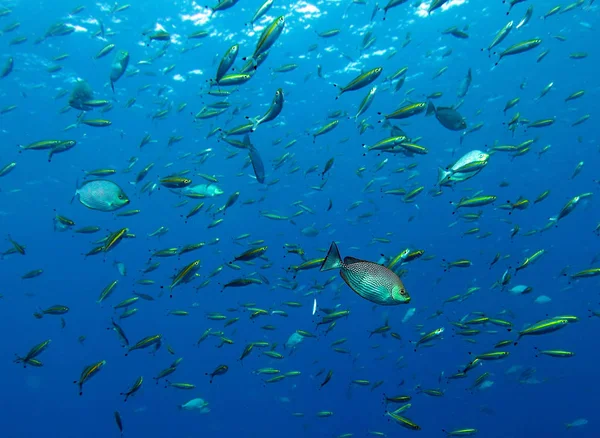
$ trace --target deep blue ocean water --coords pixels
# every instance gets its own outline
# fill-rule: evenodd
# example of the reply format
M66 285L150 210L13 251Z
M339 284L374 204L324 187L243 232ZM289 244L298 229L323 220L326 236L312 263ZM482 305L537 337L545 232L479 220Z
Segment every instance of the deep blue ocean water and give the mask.
M483 437L600 436L596 407L600 404L597 365L599 320L589 310L600 310L598 277L574 281L562 275L600 266L591 262L600 249L594 230L600 218L597 202L600 159L597 138L598 5L588 1L568 13L539 18L557 3L538 0L516 4L507 18L508 6L500 1L462 1L428 15L415 13L428 7L412 1L370 18L375 3L321 2L314 3L277 1L253 32L246 24L262 2L244 1L211 17L201 3L133 2L128 10L111 15L112 3L83 3L85 10L71 17L75 2L2 2L13 13L0 19L0 28L19 21L21 27L0 37L0 66L13 56L15 70L0 81L1 107L17 105L16 109L0 116L1 166L16 161L15 170L0 178L0 215L3 233L26 247L26 255L10 255L1 260L0 321L4 340L0 355L2 437L119 437L113 411L122 414L125 437L336 437L347 432L362 438L373 430L391 436L444 436L442 429L476 428ZM308 259L321 257L334 239L343 255L374 261L411 247L437 257L408 263L403 281L413 300L408 305L380 308L354 294L339 278L316 294L310 288L338 274L314 269L297 273L295 291L281 287L281 278L294 279L288 268L302 259L283 250L286 243L300 244ZM411 101L423 101L432 91L444 92L436 105L456 105L456 88L471 67L474 82L459 109L469 126L485 121L483 128L463 138L423 114L395 123L429 149L429 154L412 158L367 153L365 147L389 136L378 121L402 102L409 87ZM219 118L195 123L192 115L217 98L204 95L221 55L234 43L240 43L240 57L251 55L262 28L280 14L286 17L286 29L252 79L229 97L232 108ZM129 183L151 161L156 164L144 182L187 169L216 176L225 194L205 200L205 207L223 205L230 194L239 190L241 199L224 213L222 225L207 229L214 216L203 211L186 222L183 217L198 200L176 209L183 198L163 188L148 195ZM250 137L265 161L268 186L258 184L243 167L247 155L206 134L216 125L228 129L265 112L277 87L285 91L285 107L277 120L260 126ZM137 291L157 296L182 266L201 258L200 278L150 302L139 300L137 314L120 322L131 343L154 333L163 334L163 345L154 356L147 350L127 352L109 329L114 305ZM120 170L111 179L123 188L140 214L129 218L90 210L71 198L85 171L105 167ZM438 166L446 166L471 149L487 150L495 144L518 144L536 138L530 153L516 158L498 151L478 176L433 198ZM361 72L383 66L374 103L364 116L374 128L362 135L345 115L337 129L313 141L308 132L325 123L329 112L340 109L353 116L369 87L340 96L332 83L345 84ZM581 320L549 335L523 337L504 360L485 363L460 381L446 379L502 339L516 339L516 331L544 318L567 314ZM59 113L69 98L53 99L60 89L71 90L77 77L90 83L96 98L113 100L114 109L105 115L93 110L85 118L108 118L112 126L64 128L77 122L78 110ZM250 241L264 238L271 269L242 264L239 272L226 267L204 289L194 289L209 273L249 247L235 244L233 237L250 232ZM528 25L513 31L496 49L539 36L544 43L530 52L504 58L482 51L509 19L518 22L530 5L535 9ZM498 197L477 222L464 222L450 202L480 190ZM141 73L119 79L113 95L107 80L114 53L95 61L94 56L108 41L131 54L129 70ZM474 311L511 320L513 331L486 324L469 344L452 324ZM186 255L162 259L159 270L141 275L153 250L220 238L220 242ZM383 395L412 395L412 407L404 414L423 429L417 432L400 427L386 413ZM47 161L47 152L23 151L17 146L51 138L78 140L76 147ZM136 235L107 253L85 258L94 241L124 226ZM240 321L222 330L235 343L218 348L217 336L195 345L205 329L221 330L224 322L207 320L206 312L221 312ZM549 230L526 237L522 233L543 227L572 197L589 191L594 194ZM352 310L330 333L316 324L324 313L311 314L315 295L320 307ZM184 357L171 381L195 383L194 391L166 388L151 378L179 357ZM24 368L12 360L46 338L53 342L39 358L45 366ZM69 217L79 226L98 225L103 231L90 235L53 231L55 214ZM242 348L254 341L276 342L285 359L278 361L261 355L258 348L240 363ZM136 65L157 53L164 44L141 35L159 24L173 36L165 55L148 65ZM555 117L553 126L537 129L518 128L514 137L505 125L516 112L531 121ZM268 366L303 374L269 385L251 371ZM258 270L272 283L222 290L225 283ZM106 366L85 385L82 397L74 383L85 366L104 359ZM55 22L78 26L75 33L33 44ZM423 185L426 189L411 204L381 191L399 187L410 189ZM399 92L388 89L382 78L408 65L407 81ZM430 348L413 349L421 334L445 326L444 336ZM241 302L269 310L284 309L290 317L261 316L251 321ZM307 330L319 336L304 340L292 354L282 346L295 330ZM70 306L62 329L59 316L32 317L33 312L57 304ZM299 200L311 210L289 221L273 221L259 215L259 210L293 216ZM199 48L181 54L188 35L202 28L211 32ZM211 404L209 414L177 410L178 406L199 396ZM528 210L508 212L497 207L522 196L532 201ZM572 358L536 357L536 348L575 351ZM515 274L513 268L540 248L547 251L535 264ZM469 392L473 380L484 371L490 372L491 388ZM141 375L146 379L141 390L124 404L121 394ZM95 303L103 287L118 278L119 286L103 305ZM444 270L440 263L464 258L472 261L471 268ZM321 184L323 165L331 157L336 158L322 192L310 188ZM468 27L468 40L439 33L450 26ZM368 333L386 322L403 340ZM491 287L510 266L514 276L505 290ZM482 288L463 302L442 303L473 286ZM202 166L181 155L213 149ZM330 343L345 336L350 355L332 352ZM378 40L361 55L360 42L369 29ZM47 73L52 58L69 53L58 73ZM530 294L515 296L507 291L519 283L534 288ZM174 107L165 120L151 120L161 104ZM349 383L354 379L385 382L374 390ZM443 398L418 393L417 386L444 389ZM230 370L210 383L207 375L222 363ZM484 239L462 233L476 226L492 235ZM314 33L340 27L340 35L324 40ZM277 75L271 70L292 61L298 69ZM299 230L312 225L321 230L316 237L305 237ZM42 276L23 281L20 276L33 269L44 269ZM590 423L566 431L564 424L583 418ZM290 152L289 163L274 170L273 161ZM584 97L567 103L564 98L577 90L586 90ZM112 262L123 261L129 274L121 278ZM527 384L518 379L526 368L537 370ZM321 389L322 371L334 370L332 380ZM109 37L93 37L101 18ZM519 96L520 104L503 114L505 102ZM133 156L140 158L130 174L121 172ZM170 229L163 237L146 237L162 225ZM535 197L549 188L549 198L534 206ZM166 314L173 309L189 310L186 318ZM587 113L591 119L575 128L570 124ZM141 277L157 281L152 287L135 284ZM401 323L407 309L417 308L412 320ZM157 142L138 148L147 132ZM12 37L28 36L24 44L8 45ZM488 268L496 252L509 257ZM183 136L182 142L166 147L171 135ZM569 59L572 52L588 52L584 60ZM552 298L548 304L533 303L541 294ZM550 81L555 85L545 97L537 98ZM302 308L285 307L283 301L300 301ZM449 70L435 80L431 76L445 65ZM585 163L580 175L570 178L580 161ZM418 167L401 173L392 172L411 163ZM317 418L317 411L333 411L331 418ZM517 223L522 231L511 240L510 231ZM132 108L123 108L130 97L138 99ZM389 238L391 243L372 243L372 238ZM553 147L540 157L537 153L548 143ZM536 57L549 48L549 54L538 64ZM356 216L369 212L373 216L356 222ZM174 63L176 68L166 75L160 71ZM183 101L188 105L180 114L174 110ZM347 211L354 201L364 201L357 209ZM268 323L278 327L272 332L260 328ZM400 48L408 31L412 43ZM233 116L233 107L251 104ZM389 160L379 172L375 168L385 157ZM316 77L317 64L322 66L324 78ZM287 150L282 147L294 138L298 142ZM373 178L372 193L362 190ZM304 175L315 163L320 171Z

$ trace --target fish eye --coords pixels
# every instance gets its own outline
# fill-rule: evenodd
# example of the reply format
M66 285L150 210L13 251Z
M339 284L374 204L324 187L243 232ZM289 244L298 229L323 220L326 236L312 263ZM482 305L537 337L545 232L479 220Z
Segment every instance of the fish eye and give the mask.
M123 194L119 194L118 197L120 199L124 199L124 198Z

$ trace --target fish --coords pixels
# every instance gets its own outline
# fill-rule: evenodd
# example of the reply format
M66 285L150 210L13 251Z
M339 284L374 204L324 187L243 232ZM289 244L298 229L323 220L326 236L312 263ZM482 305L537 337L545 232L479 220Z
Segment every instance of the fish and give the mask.
M455 131L460 131L466 129L467 125L465 120L458 111L451 107L435 107L430 100L427 107L426 115L434 114L436 118L440 123L441 125L450 130Z
M438 166L438 179L437 184L441 186L450 186L459 182L465 181L477 175L486 165L490 156L486 153L478 150L473 150L464 155L450 167L446 169Z
M215 80L214 80L216 84L219 84L221 80L226 74L228 70L232 67L236 59L239 52L239 44L235 44L229 48L226 52L222 58L217 70Z
M72 200L77 197L80 203L89 209L106 212L111 212L119 209L129 204L130 200L120 186L109 180L98 179L86 181L79 187L78 187Z
M342 260L336 243L332 242L329 250L320 268L320 272L337 269L340 270L340 276L353 291L363 298L377 304L387 306L403 304L408 304L411 298L400 279L394 272L379 264L350 257L346 257Z
M221 195L225 192L216 184L200 184L191 186L184 187L180 192L185 195L199 195L207 197L212 197Z
M259 125L273 120L278 117L283 109L284 101L284 95L283 90L280 88L276 90L276 91L271 104L269 108L263 116L258 116L252 119L251 118L252 126L252 132L256 131Z
M272 21L262 32L251 57L243 59L251 61L255 70L258 66L259 57L269 51L269 50L276 42L282 33L285 27L285 16L279 16Z
M533 39L524 41L514 44L506 49L500 53L499 61L506 56L514 55L526 52L531 50L539 46L542 42L542 40L538 38ZM519 28L519 26L516 27Z
M201 398L195 398L185 403L177 406L180 410L191 411L196 411L201 414L207 414L212 410L208 407L210 403Z
M112 91L115 92L114 85L125 73L129 64L130 57L128 51L120 50L116 55L111 65L110 73L109 78Z
M492 51L490 50L502 42L508 35L512 29L513 25L513 21L509 21L496 35L490 44L487 49L488 53Z
M464 98L467 94L471 85L472 79L472 72L471 68L469 68L465 77L461 82L457 91L457 97L462 98Z
M248 152L248 156L252 165L255 177L258 183L264 184L265 180L265 170L263 161L258 151L251 142L249 136L245 135L243 142L243 145L247 148Z
M349 91L354 91L362 88L369 85L377 79L381 74L383 70L381 67L376 67L358 76L351 81L345 86L339 87L340 91L338 97L345 93Z
M266 0L257 10L254 15L250 23L252 25L267 13L271 8L274 2L274 0Z

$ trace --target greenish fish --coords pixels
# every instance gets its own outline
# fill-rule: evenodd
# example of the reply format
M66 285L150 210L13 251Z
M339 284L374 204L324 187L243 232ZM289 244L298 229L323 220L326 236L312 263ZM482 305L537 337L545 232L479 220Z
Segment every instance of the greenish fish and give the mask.
M401 280L394 272L383 266L373 262L365 261L351 257L347 257L342 261L337 245L333 241L326 257L321 266L320 271L339 269L341 277L351 289L359 295L367 300L380 305L392 305L405 304L410 302L410 297Z
M117 210L128 204L130 200L121 188L115 183L111 181L98 179L84 182L76 191L73 198L79 196L80 203L93 210L108 212Z

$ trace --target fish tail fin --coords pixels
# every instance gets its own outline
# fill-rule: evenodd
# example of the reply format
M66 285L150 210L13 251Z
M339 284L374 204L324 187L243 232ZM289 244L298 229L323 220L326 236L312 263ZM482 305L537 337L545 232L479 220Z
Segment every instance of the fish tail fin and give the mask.
M256 131L261 122L260 118L258 115L257 117L251 118L249 118L249 121L252 122L253 126L252 127L252 132Z
M258 66L258 62L254 57L253 55L251 56L250 56L242 58L244 61L248 61L252 64L253 68L253 70L256 70ZM252 73L247 73L250 74Z
M340 269L343 265L339 251L339 250L335 242L332 242L330 248L324 261L319 271L324 271L336 269Z
M451 176L451 172L448 171L441 167L438 167L438 180L437 184L441 186L445 181L450 174Z
M80 187L79 183L79 179L77 177L76 184L76 188L75 192L72 197L70 201L71 205L72 204L76 197L78 193L78 191Z
M435 107L431 101L429 101L428 104L426 111L426 116L431 116L429 115L435 114L436 110Z
M249 135L247 134L246 133L243 139L243 143L248 150L252 150L254 147L250 141Z

